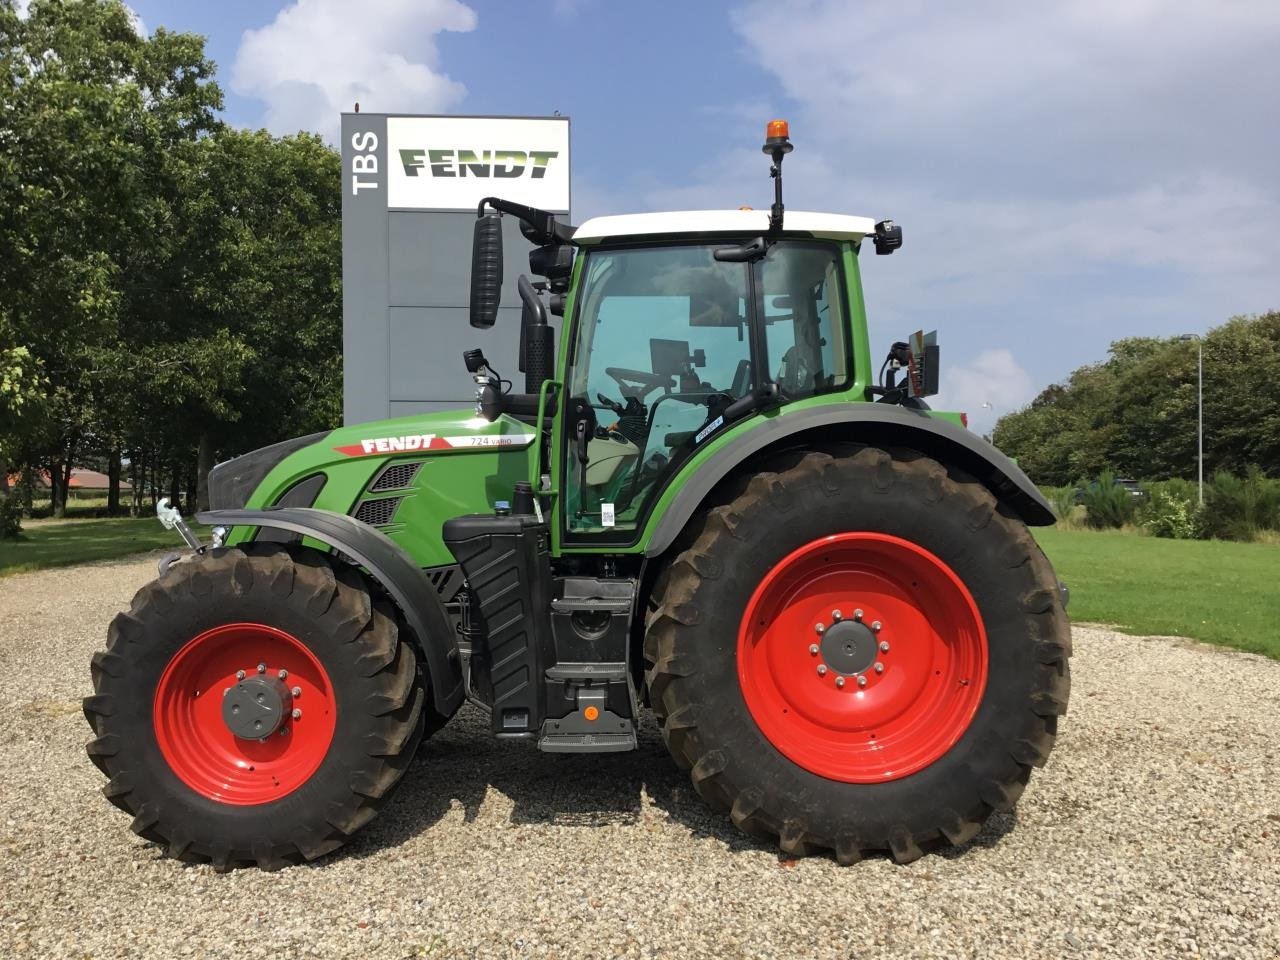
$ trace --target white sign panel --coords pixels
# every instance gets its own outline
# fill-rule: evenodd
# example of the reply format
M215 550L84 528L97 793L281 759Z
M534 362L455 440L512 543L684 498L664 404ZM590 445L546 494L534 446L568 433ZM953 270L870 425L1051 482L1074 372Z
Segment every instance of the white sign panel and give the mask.
M567 118L542 119L443 117L387 117L387 201L389 207L443 210L474 210L483 197L493 196L550 211L568 211L570 198L569 123Z

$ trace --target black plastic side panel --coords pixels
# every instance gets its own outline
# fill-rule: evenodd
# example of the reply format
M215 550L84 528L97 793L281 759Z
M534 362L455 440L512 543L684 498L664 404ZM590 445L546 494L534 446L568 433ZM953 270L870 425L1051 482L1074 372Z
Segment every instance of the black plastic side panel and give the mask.
M658 556L670 546L711 490L748 457L775 444L781 445L805 431L818 431L860 442L912 448L968 472L989 488L997 499L1011 507L1027 525L1051 525L1057 520L1052 508L1022 469L989 442L959 426L904 407L851 401L777 414L727 444L697 470L680 478L684 485L656 527L645 552L647 556Z
M347 516L310 508L276 508L257 510L223 510L196 514L199 522L213 526L243 526L283 530L320 540L368 570L400 607L424 654L437 711L450 716L462 702L463 692L460 658L453 632L438 594L426 574L401 547L381 532Z
M473 651L473 669L477 675L487 671L488 686L492 691L491 726L495 735L536 735L546 712L543 678L546 668L554 663L555 656L549 620L550 598L549 532L546 525L527 515L498 516L481 514L452 519L443 524L443 539L463 569L482 641ZM477 687L485 688L485 677L476 675Z
M315 502L327 480L326 474L319 472L296 482L279 497L274 505L278 507L311 507ZM259 530L256 540L266 542L296 542L301 539L300 535L288 531L269 528L264 528Z
M213 510L240 509L270 471L290 454L318 442L329 433L321 432L306 436L287 440L255 450L217 465L210 471L208 482L210 505Z

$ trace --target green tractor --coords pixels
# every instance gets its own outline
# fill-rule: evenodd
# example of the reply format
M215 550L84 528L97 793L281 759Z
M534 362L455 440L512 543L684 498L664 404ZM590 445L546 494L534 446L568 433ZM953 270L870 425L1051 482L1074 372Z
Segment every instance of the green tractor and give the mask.
M93 657L89 756L109 779L103 793L133 817L132 829L182 860L272 868L328 855L370 821L391 795L420 745L468 700L487 712L493 736L556 754L633 751L643 708L652 710L670 752L703 798L743 830L794 856L828 849L843 864L882 850L904 863L939 845L967 843L995 811L1009 811L1050 751L1068 699L1070 639L1064 590L1027 527L1053 523L1053 510L1015 463L922 398L936 391L938 351L930 336L895 344L877 375L868 338L858 259L867 239L881 255L902 245L901 227L856 216L783 211L780 166L792 147L782 120L766 130L776 194L771 209L605 216L572 228L545 212L491 197L480 204L475 228L470 324L492 326L502 287L502 216L518 218L537 282L520 277L522 393L473 350L464 359L477 387L476 410L409 416L286 441L219 464L210 475L212 544L203 544L173 510L160 510L194 550L163 569L110 624L107 649ZM549 314L564 318L557 352Z

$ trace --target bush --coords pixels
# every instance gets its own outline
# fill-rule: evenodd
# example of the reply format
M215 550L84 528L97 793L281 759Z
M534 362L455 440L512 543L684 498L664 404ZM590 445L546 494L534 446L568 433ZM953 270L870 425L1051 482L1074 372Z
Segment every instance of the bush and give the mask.
M1061 525L1069 527L1079 525L1076 516L1078 507L1075 487L1044 487L1041 491L1052 507Z
M23 513L23 507L19 497L11 495L0 495L0 540L9 539L15 539L21 534L21 524Z
M1206 486L1203 536L1229 540L1250 541L1257 539L1259 532L1265 530L1280 530L1280 481L1266 478L1258 467L1252 466L1243 478L1219 470Z
M1193 497L1182 496L1172 491L1153 489L1148 492L1147 499L1138 512L1139 525L1145 530L1157 537L1175 539L1194 539L1199 535L1201 522L1200 510Z
M1085 524L1094 529L1119 528L1133 521L1136 513L1135 499L1129 490L1117 483L1113 471L1104 471L1096 483L1085 486L1082 492L1082 500L1086 509Z

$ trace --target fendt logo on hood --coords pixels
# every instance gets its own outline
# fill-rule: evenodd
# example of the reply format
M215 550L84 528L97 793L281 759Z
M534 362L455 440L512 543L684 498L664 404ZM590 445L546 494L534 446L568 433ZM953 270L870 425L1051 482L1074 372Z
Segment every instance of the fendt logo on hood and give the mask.
M429 168L432 177L459 178L471 177L513 179L527 175L532 179L543 179L550 163L560 155L558 151L420 149L399 149L405 175L416 178L424 168Z
M363 439L356 443L334 447L335 451L351 457L418 451L438 451L501 447L528 446L533 440L535 435L531 433L514 434L475 434L459 436L441 436L434 434L414 434Z

